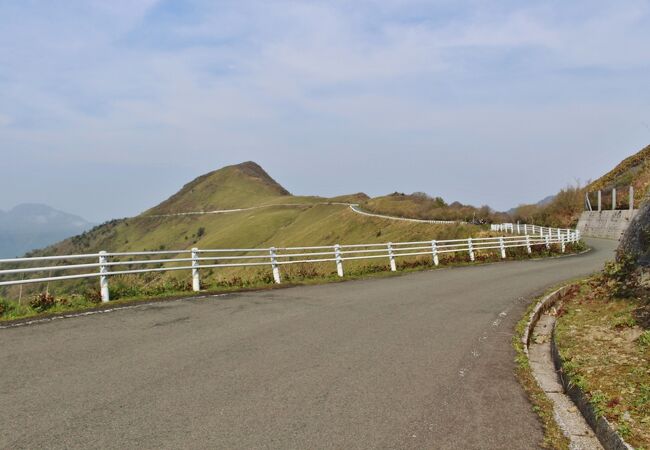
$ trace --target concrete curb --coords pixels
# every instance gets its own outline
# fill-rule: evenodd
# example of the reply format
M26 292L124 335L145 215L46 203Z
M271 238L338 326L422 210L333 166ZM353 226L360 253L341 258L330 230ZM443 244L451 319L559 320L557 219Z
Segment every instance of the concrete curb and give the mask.
M554 321L550 344L552 361L566 395L571 399L593 431L601 444L606 450L634 450L613 428L606 418L597 416L586 395L581 389L571 383L564 374L561 358L555 342L555 323ZM566 285L547 295L539 301L531 312L522 337L524 352L530 361L529 349L530 339L536 326L542 315L564 297L570 289L572 285Z
M590 403L585 393L577 386L571 383L563 370L563 362L558 351L555 338L555 326L554 324L551 340L551 352L554 365L566 394L568 395L579 410L598 438L601 444L607 450L634 450L634 448L625 442L623 438L616 432L608 420L604 417L598 417L593 407Z
M535 306L532 312L531 312L522 337L522 341L524 352L528 358L529 355L528 349L530 342L530 338L534 329L542 314L555 304L560 299L564 296L571 286L567 285L555 291L541 299Z

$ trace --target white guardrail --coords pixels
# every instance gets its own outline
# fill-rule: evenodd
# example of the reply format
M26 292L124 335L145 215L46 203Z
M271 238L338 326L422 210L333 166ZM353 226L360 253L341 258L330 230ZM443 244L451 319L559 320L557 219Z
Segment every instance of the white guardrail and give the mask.
M102 302L109 302L108 281L110 276L184 270L191 270L193 291L201 290L200 270L212 268L270 266L275 283L281 283L280 266L289 264L334 262L339 276L344 276L343 265L345 261L388 258L391 271L397 271L396 258L420 255L431 255L433 265L439 265L439 254L450 253L468 253L470 260L474 261L476 251L489 250L499 250L502 258L506 258L506 248L526 247L528 253L532 253L531 246L558 244L564 253L566 243L577 242L580 238L579 231L517 224L494 224L492 230L520 235L492 237L409 242L297 247L284 247L228 249L200 249L109 253L104 251L98 253L69 255L0 259L0 267L10 265L14 267L0 270L0 286L5 286L99 277ZM47 277L25 278L26 273L27 274L47 274ZM82 272L64 275L53 276L53 272Z

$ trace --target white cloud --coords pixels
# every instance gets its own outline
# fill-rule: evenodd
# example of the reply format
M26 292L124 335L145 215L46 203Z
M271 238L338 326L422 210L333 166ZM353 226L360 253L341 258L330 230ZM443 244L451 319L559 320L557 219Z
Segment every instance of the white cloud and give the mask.
M97 1L36 8L17 3L0 7L0 46L12 50L0 52L0 99L4 116L0 116L0 148L11 149L12 158L98 163L143 164L153 161L190 168L198 173L235 159L268 159L281 171L287 164L307 170L310 161L330 164L324 157L360 161L377 160L378 170L389 171L396 149L416 166L448 160L447 172L459 169L448 151L466 152L462 160L481 160L487 150L497 163L510 164L513 171L528 164L517 156L551 147L559 154L618 147L626 154L646 137L625 126L647 112L650 45L648 2L592 2L550 5L543 3L430 2L405 0L348 2L335 0L315 2L277 1L198 2L183 15L156 19L165 4L146 0L105 2ZM537 190L510 191L502 203L515 203L539 196ZM357 185L336 183L340 190L373 189L374 175L368 175ZM557 171L555 161L540 159L540 169L564 178L572 169ZM327 171L320 170L304 183L328 183ZM417 190L441 191L436 180ZM393 189L414 179L405 171ZM462 200L481 201L485 188ZM292 190L314 192L308 185L297 185Z
M7 127L11 125L12 121L11 117L8 116L0 113L0 128L3 127Z

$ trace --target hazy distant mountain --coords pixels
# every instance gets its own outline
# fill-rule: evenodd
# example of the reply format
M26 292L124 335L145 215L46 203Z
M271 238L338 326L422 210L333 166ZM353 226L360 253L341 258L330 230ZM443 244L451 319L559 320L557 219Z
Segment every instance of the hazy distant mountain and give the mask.
M548 196L536 203L537 206L544 206L549 204L554 200L556 196L554 195L550 195Z
M68 237L76 235L91 228L93 224L78 216L56 210L48 206L40 204L21 204L7 212L0 210L0 258L20 256L31 250L46 247Z
M556 196L554 195L549 195L538 202L534 205L541 206L545 206L549 204L554 200ZM516 214L517 208L518 207L515 207L510 209L506 212L511 215L512 215Z

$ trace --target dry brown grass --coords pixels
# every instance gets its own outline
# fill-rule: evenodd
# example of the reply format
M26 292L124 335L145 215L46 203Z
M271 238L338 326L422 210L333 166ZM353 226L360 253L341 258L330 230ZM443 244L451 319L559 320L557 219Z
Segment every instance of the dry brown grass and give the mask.
M604 415L630 444L638 448L650 448L650 332L639 326L635 318L635 311L645 304L644 299L616 298L611 294L611 288L600 277L582 284L579 292L564 302L560 312L556 330L556 339L566 372L572 381L586 392L597 413Z

